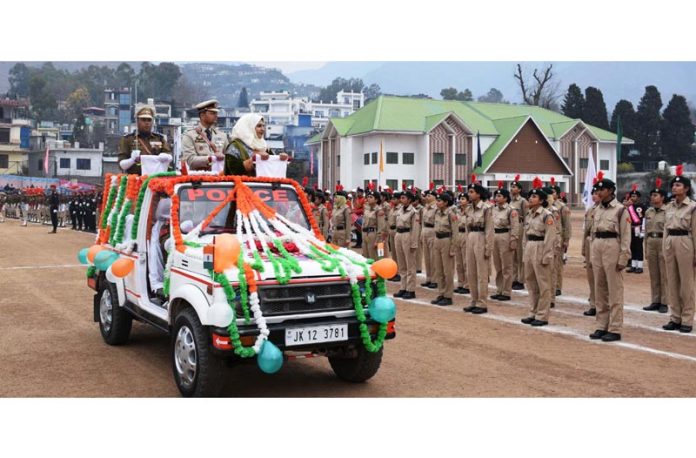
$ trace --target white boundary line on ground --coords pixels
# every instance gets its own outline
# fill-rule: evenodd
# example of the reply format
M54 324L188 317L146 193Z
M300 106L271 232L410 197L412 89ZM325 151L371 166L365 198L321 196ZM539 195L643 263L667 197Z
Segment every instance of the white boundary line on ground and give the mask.
M559 328L552 325L534 328L528 325L525 325L518 320L506 317L489 314L491 312L477 316L488 319L502 322L518 326L555 334L565 335L590 344L596 345L600 344L604 346L616 346L642 352L654 354L667 357L674 359L688 361L696 363L696 358L688 355L660 350L641 345L618 341L609 343L602 342L589 339L588 335L573 331ZM397 298L395 299L408 303L426 306L450 312L465 313L460 309L446 307L434 305L424 301L416 300L404 300Z
M22 266L4 267L0 267L0 270L13 270L34 269L39 269L62 268L66 268L85 267L89 267L81 264L77 264L75 265L55 265L33 266Z

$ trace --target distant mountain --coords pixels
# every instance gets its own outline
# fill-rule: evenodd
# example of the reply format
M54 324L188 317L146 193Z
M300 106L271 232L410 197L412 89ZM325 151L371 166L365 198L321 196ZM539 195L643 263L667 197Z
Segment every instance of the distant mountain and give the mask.
M295 82L309 82L325 85L331 82L336 76L362 78L365 84L378 83L384 93L405 95L423 93L439 99L441 89L454 86L461 91L468 87L476 97L486 94L490 88L494 87L500 90L508 101L518 103L522 101L520 91L514 76L517 62L415 62L332 62L319 69L296 72L289 75ZM696 105L696 62L553 62L563 95L570 84L575 83L584 90L588 85L599 88L603 94L610 115L619 99L627 99L637 106L646 85L654 85L660 90L665 107L673 93L681 94ZM546 62L521 62L524 69L542 68Z

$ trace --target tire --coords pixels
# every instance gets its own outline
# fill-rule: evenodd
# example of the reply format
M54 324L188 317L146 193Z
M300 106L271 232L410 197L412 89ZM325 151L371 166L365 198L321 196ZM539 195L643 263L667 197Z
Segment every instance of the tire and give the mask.
M100 331L104 341L110 345L116 346L125 344L128 340L132 326L132 317L128 311L118 305L116 286L104 278L100 288L99 319L99 323Z
M378 351L373 353L368 351L360 344L357 349L358 356L354 358L349 358L329 357L329 362L335 374L341 379L349 382L358 383L364 382L373 377L378 371L381 364L383 353L383 347Z
M172 368L176 385L183 397L214 397L219 395L223 387L224 363L222 359L216 357L211 353L210 340L206 331L193 308L189 307L179 313L175 319L171 346Z

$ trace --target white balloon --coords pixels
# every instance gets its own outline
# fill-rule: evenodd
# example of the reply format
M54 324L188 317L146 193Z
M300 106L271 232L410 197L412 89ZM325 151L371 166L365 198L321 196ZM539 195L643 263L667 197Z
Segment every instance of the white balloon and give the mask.
M113 283L118 283L116 282L120 279L113 274L111 266L109 266L109 267L105 273L107 280Z

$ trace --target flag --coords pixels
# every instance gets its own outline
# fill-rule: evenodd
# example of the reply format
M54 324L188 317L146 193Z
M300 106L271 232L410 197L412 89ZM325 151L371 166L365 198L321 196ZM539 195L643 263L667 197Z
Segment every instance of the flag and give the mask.
M173 144L173 164L180 164L181 153L182 147L182 134L181 127L179 127L174 131Z
M309 154L310 156L310 176L313 176L314 168L314 151L310 148Z
M384 168L383 151L383 143L384 142L380 141L379 161L379 172L382 173L384 172Z
M477 132L477 150L476 167L481 167L482 165L482 155L480 141L480 135L478 131Z
M593 205L591 196L593 184L593 181L597 173L595 166L595 161L592 154L591 146L588 153L588 163L585 180L583 194L583 200L586 210L592 207Z
M46 148L44 160L44 168L45 176L48 176L49 174L49 146L47 142L46 147Z
M620 115L617 115L617 124L616 129L617 129L616 133L617 137L616 149L617 153L617 164L620 162L621 158L622 136L622 128Z

